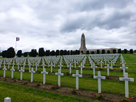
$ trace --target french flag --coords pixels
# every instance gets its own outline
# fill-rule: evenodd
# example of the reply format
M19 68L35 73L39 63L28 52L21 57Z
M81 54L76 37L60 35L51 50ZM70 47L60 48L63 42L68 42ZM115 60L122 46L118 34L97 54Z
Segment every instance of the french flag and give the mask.
M16 37L16 41L19 41L21 39L18 37Z

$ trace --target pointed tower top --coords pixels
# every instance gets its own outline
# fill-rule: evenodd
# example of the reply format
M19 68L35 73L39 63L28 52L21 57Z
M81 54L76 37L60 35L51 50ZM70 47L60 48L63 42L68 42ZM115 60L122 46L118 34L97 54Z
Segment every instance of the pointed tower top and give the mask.
M84 37L84 33L82 33L82 37Z

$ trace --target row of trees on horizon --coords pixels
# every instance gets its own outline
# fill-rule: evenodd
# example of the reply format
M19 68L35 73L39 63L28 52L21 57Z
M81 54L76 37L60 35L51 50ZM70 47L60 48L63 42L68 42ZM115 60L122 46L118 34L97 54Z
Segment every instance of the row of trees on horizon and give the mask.
M66 55L78 55L83 53L83 51L80 52L79 50L74 50L76 51L70 50L71 51L67 50L51 50L53 51L47 50L45 52L44 48L39 48L38 53L36 49L32 49L30 52L26 52L22 53L22 50L18 50L16 55L15 51L13 47L11 47L9 48L6 50L4 50L1 54L0 52L0 56L2 56L4 58L12 58L16 56L19 57L23 57L21 56L25 57L29 57L27 56L34 57L38 56L40 57L47 56L51 56ZM113 49L112 53L111 51L110 50L106 51L103 49L100 53L100 50L95 51L97 52L91 51L93 52L85 51L87 52L83 54L107 54L106 53L108 54L113 53L115 54L116 53L123 53L127 54L128 53L133 54L133 52L135 52L136 52L136 49L135 51L132 50L134 49L130 49L129 51L126 49L122 50L120 49L119 48L117 52L116 49Z

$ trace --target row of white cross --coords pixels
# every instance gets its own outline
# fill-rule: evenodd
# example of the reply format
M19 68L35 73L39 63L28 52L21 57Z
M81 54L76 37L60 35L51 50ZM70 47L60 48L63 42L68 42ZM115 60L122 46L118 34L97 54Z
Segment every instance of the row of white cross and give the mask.
M124 79L123 77L120 77L119 80L121 81L125 81L125 97L129 97L129 94L128 81L134 81L134 78L128 78L128 73L125 73ZM101 76L101 72L99 70L98 72L98 76L93 76L94 79L98 79L98 93L101 93L101 79L105 79L105 76ZM82 74L79 74L78 70L76 70L76 74L72 74L73 77L76 77L76 88L78 91L79 87L79 77L82 77ZM65 75L64 74L63 72L62 74L60 69L58 69L58 73L55 73L55 75L58 75L58 86L61 86L61 76ZM46 82L46 74L48 74L48 71L47 73L45 68L42 69L44 70L40 73L43 74L43 84L47 83ZM21 70L19 70L20 74L20 80L22 80L23 73L24 71L22 67L21 66ZM33 82L33 73L35 73L35 72L32 67L31 71L29 71L31 74L31 82ZM12 73L16 70L12 68L11 71L12 71L11 78L13 78L13 74L15 73ZM4 76L3 76L4 78L6 74L6 70L8 69L4 68L3 67L4 72Z

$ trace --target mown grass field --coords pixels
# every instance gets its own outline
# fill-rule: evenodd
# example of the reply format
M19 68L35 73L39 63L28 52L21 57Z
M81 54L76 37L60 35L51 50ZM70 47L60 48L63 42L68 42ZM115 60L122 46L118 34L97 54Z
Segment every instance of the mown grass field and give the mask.
M119 81L111 80L106 79L101 81L102 92L112 93L119 94L125 94L125 91L124 86L125 88L124 82ZM128 67L127 72L128 70L128 75L130 78L134 78L135 81L136 78L136 54L123 54L124 59L126 63L126 65L124 66ZM98 89L98 83L97 79L89 78L80 78L79 81L79 88L82 89L92 90L97 91ZM75 83L76 79L75 77L67 76L61 76L61 86L75 87L76 85ZM46 75L46 83L50 84L57 85L58 80L58 76L54 75L48 75L50 74ZM11 92L18 94L18 90L16 93L16 87L15 89L13 85L13 88L6 88L9 86L6 84L2 85L4 83L0 82L0 91L3 93L0 96L4 94L8 94L8 92L6 93L7 92L2 89L6 89L5 90L11 89ZM136 83L134 80L134 82L129 82L129 92L132 96L136 96ZM39 73L35 73L34 76L34 81L38 82L42 82L43 80L43 75ZM110 71L110 76L121 77L123 76L123 72L118 72ZM23 75L23 79L28 80L30 80L31 74L27 72L24 72ZM121 66L120 62L120 58L115 65L119 67L113 67L113 69L116 69L121 70L119 66ZM14 71L14 78L20 79L20 74L17 70L15 73ZM91 70L83 70L83 74L93 74L93 71ZM42 96L37 96L36 94L32 94L32 97L35 97L36 100L38 100L38 98L42 98ZM6 77L11 77L11 71L6 71ZM62 73L70 72L69 71L69 69L63 69L62 67ZM101 75L106 76L107 74L107 72L105 71L101 71ZM61 98L63 97L59 96L60 98L56 100L56 102L61 101L66 101L62 99ZM3 70L0 70L0 76L3 76ZM55 101L52 99L49 98L51 97L46 97L48 98L44 100L48 100ZM59 71L58 70L57 68L52 70L55 72ZM72 73L74 73L77 71L74 69L72 69ZM46 68L45 66L47 72L50 71L50 68ZM21 93L26 95L25 97L27 97L27 94L25 94L23 91L19 93ZM42 71L42 68L38 68L38 71ZM22 87L21 86L22 90L26 90L26 88ZM22 95L20 94L20 96L18 95L19 99ZM29 99L30 98L28 94L28 101ZM30 68L26 67L27 70ZM43 102L41 101L35 101L38 102ZM3 96L2 98L5 97L7 96ZM86 67L89 68L89 66ZM36 91L36 92L40 93L37 91ZM96 73L97 75L97 70ZM34 101L29 101L32 102ZM11 94L13 95L15 94ZM12 96L14 97L16 96ZM0 98L1 99L1 96Z

